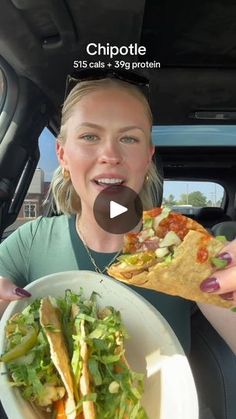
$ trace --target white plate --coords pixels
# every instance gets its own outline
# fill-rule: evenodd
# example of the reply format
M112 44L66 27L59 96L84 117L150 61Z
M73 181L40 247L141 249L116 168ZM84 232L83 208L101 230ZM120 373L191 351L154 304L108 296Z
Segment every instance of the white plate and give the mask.
M0 353L4 352L4 328L7 320L15 313L20 311L37 297L51 296L63 296L65 289L70 289L75 292L79 291L80 287L83 287L85 296L89 296L93 290L101 295L101 306L111 305L120 310L123 321L130 337L126 344L126 356L132 368L136 371L145 373L145 391L142 402L150 419L198 419L198 406L197 395L191 371L187 359L177 338L167 322L157 310L143 298L125 285L106 276L89 271L69 271L71 272L58 273L46 276L31 283L25 288L33 294L33 297L10 303L5 312L0 323ZM22 398L17 390L9 386L7 375L0 375L0 389L1 401L9 419L34 419L39 417L28 403ZM0 372L7 371L2 363Z

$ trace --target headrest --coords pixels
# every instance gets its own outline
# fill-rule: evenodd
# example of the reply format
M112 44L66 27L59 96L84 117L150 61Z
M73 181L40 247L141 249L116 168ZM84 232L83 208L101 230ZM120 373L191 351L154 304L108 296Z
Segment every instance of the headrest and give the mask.
M214 225L211 229L212 233L216 236L218 235L222 235L226 237L228 241L230 241L236 238L236 221L225 221Z
M200 221L210 221L219 220L219 222L222 221L227 221L232 219L226 214L225 213L223 209L219 207L202 207L201 209L200 207L196 214L196 218Z
M158 172L163 182L164 179L164 175L163 164L159 153L157 152L155 152L153 156L153 160L156 166Z

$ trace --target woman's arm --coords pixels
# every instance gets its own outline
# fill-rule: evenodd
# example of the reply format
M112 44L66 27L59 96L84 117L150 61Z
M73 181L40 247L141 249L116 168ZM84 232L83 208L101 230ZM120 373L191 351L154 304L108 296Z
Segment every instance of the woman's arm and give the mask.
M200 286L201 290L205 292L218 294L223 298L232 302L232 307L236 301L236 239L227 245L222 251L219 257L227 263L227 267L224 269L216 271L212 277L203 281ZM229 309L225 309L214 306L198 303L198 306L205 316L234 352L236 355L236 312L234 312Z
M204 315L207 319L212 325L219 334L225 341L236 355L236 313L224 308L219 307L215 306L209 304L197 303L198 306Z

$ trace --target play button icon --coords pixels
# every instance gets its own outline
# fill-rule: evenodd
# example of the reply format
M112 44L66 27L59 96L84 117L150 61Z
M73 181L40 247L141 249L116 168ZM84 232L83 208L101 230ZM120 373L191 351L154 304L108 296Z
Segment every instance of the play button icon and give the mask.
M141 200L136 192L135 192L130 188L120 185L110 186L100 192L95 201L93 210L95 218L100 227L106 231L113 234L124 234L134 229L138 225L142 218L143 209Z
M128 211L128 208L123 206L116 202L112 201L110 201L110 218L113 218L118 216L127 211Z

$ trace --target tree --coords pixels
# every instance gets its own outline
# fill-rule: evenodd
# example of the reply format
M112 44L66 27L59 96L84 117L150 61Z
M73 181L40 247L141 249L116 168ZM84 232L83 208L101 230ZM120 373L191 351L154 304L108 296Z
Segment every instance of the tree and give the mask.
M174 195L171 194L167 197L169 198L165 198L164 196L163 200L163 204L168 207L172 207L172 206L177 204L177 200L176 202Z
M178 202L179 205L188 205L189 203L189 195L185 194L181 194L180 198Z
M187 205L185 204L191 205L195 207L202 207L207 205L207 199L205 195L201 192L199 191L195 191L188 194L182 194L179 203L181 205Z

